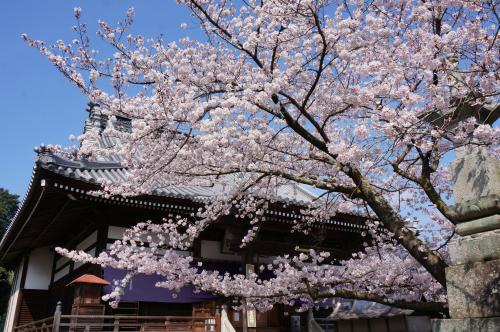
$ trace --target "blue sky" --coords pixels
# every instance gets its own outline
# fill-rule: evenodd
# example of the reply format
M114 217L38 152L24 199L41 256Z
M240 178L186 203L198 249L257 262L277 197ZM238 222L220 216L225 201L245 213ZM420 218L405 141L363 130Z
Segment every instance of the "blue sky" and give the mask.
M94 35L97 20L102 19L110 23L115 23L122 18L129 7L135 7L136 16L132 32L149 36L157 36L162 33L165 40L177 40L186 35L199 35L195 20L190 17L188 10L172 0L129 1L121 0L55 1L28 1L4 1L0 13L0 36L1 40L0 65L0 98L1 102L0 133L0 186L8 189L22 196L26 191L34 163L34 147L44 143L70 145L68 135L80 133L87 114L85 110L87 101L86 97L75 88L35 49L29 47L21 40L20 35L26 32L30 37L51 42L61 39L69 41L75 36L71 28L74 24L73 8L77 6L82 7L82 20L88 24L90 36L99 39ZM184 22L188 23L188 30L182 30L179 25Z

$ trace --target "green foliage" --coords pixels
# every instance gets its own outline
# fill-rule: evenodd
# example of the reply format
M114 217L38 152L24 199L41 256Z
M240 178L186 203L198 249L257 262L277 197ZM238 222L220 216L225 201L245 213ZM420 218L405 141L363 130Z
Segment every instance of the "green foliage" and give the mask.
M6 229L14 215L18 207L18 195L12 194L7 189L0 188L0 238L2 237ZM12 279L12 273L0 266L0 326L4 318L7 309Z
M13 194L4 188L0 188L0 235L4 235L3 234L11 219L14 215L18 207L18 195Z
M0 267L0 322L2 321L5 314L7 310L8 302L10 293L10 289L12 280L12 273L2 267Z

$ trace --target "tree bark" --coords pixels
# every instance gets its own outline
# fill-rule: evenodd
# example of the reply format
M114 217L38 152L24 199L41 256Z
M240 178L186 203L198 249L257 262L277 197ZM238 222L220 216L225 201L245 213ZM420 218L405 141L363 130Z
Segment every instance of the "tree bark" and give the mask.
M399 244L406 248L409 253L446 289L445 269L447 265L441 257L433 251L422 241L418 239L414 232L407 227L404 221L397 212L393 209L389 203L381 194L376 192L374 187L356 170L352 170L348 173L359 188L362 193L363 198L375 213L386 229L394 234L395 238Z

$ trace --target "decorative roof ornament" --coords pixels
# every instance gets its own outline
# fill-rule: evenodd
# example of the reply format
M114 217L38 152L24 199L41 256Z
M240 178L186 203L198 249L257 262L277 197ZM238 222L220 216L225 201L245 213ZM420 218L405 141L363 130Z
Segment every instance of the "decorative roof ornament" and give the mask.
M89 117L85 120L84 129L84 133L85 133L92 129L97 128L101 131L105 130L108 119L108 116L104 115L101 109L99 104L90 101L85 111L89 112Z

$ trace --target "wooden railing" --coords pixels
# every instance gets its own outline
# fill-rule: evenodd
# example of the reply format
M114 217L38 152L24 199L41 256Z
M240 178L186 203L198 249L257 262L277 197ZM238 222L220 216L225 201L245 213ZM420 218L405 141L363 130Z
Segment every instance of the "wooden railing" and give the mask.
M107 316L85 315L61 315L59 321L53 317L27 324L18 326L13 330L16 332L60 332L64 331L73 332L92 332L105 331L114 332L125 331L154 332L158 331L169 332L193 332L218 331L218 321L217 317L197 317L175 316Z
M14 332L49 332L53 331L53 325L54 317L51 317L36 321L26 324L20 325L14 328Z
M61 315L60 308L56 311L53 317L18 326L14 328L14 332L98 332L102 331L111 332L117 332L124 331L131 332L135 331L140 332L202 332L209 331L220 332L220 316L202 317L172 316L137 316L115 315Z

